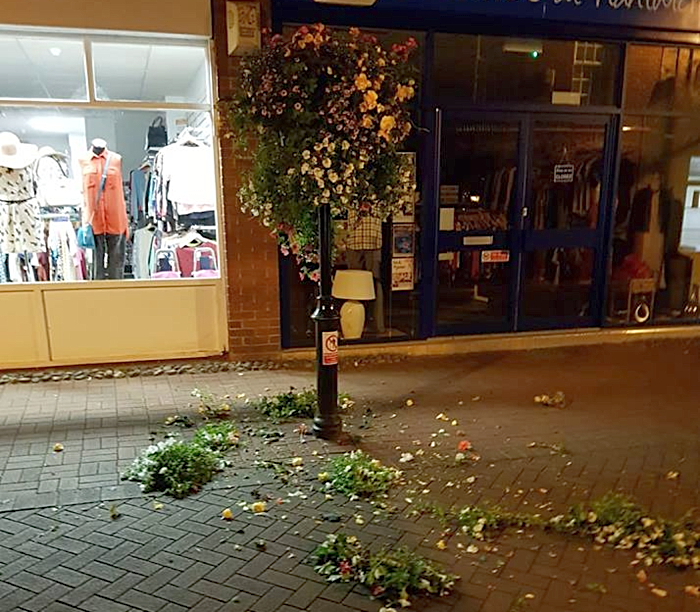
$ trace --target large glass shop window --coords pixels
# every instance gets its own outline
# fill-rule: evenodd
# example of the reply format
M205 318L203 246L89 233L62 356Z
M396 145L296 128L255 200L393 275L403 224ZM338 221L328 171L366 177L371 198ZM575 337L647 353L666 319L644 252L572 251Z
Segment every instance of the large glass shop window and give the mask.
M696 110L700 104L700 49L633 45L628 50L625 114L622 123L621 158L614 214L613 247L609 267L608 322L632 326L700 320L700 123Z
M106 40L25 37L14 34L0 35L0 209L0 283L210 278L219 276L216 178L208 59L205 45L130 43Z
M433 95L439 104L478 104L499 102L548 104L571 106L602 106L615 104L615 85L620 55L619 46L594 42L512 38L476 35L436 34L433 76Z

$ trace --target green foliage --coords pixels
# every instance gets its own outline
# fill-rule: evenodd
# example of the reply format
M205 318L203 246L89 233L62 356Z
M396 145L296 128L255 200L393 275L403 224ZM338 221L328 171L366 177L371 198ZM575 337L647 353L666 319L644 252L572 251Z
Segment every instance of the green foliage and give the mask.
M209 392L195 388L190 394L199 400L198 413L206 419L221 419L230 417L231 408L228 396L219 397Z
M176 498L182 498L201 489L203 485L212 480L215 473L223 468L223 462L220 454L208 448L192 442L187 442L171 437L145 449L124 472L123 478L140 482L143 492L162 491Z
M538 516L511 512L503 510L497 506L466 506L458 510L447 510L437 504L423 505L422 509L438 520L444 528L457 528L464 534L479 540L483 540L497 535L506 529L512 527L519 528L542 525L544 521Z
M316 391L312 389L304 389L297 391L292 387L289 391L270 397L263 397L253 403L254 407L263 414L276 420L299 418L312 418L317 410L318 400Z
M399 147L411 131L410 102L416 95L416 84L408 58L417 46L414 38L387 51L374 36L365 35L354 29L348 35L334 32L320 24L310 28L304 25L287 38L277 35L266 41L260 51L241 60L241 79L235 97L221 102L221 110L234 142L243 145L258 144L252 166L239 193L243 211L256 218L276 236L285 255L293 254L300 265L302 275L316 280L318 274L317 247L317 211L319 206L328 204L335 219L352 210L383 219L412 200L415 187L411 169L405 166L405 158L399 155Z
M566 514L555 517L547 524L550 528L559 532L580 535L591 538L598 544L611 546L618 549L637 551L635 556L647 566L655 564L668 564L680 568L692 567L696 569L700 569L700 532L693 522L675 522L659 517L654 517L630 498L614 493L607 493L604 497L586 504L579 504L571 507Z
M351 497L363 497L367 498L386 493L391 486L401 478L402 473L395 468L384 465L379 461L359 450L334 457L331 462L331 476L329 482L330 487L339 492Z
M305 389L297 390L292 386L289 391L270 397L264 396L253 402L253 406L263 414L275 420L282 420L300 418L310 418L314 416L318 408L318 397L315 389ZM347 394L340 393L338 397L338 404L340 409L347 409L354 404Z
M331 582L357 582L367 587L372 595L388 602L408 606L412 603L409 598L424 595L446 595L452 590L458 577L447 573L438 565L405 548L392 549L384 548L375 553L365 550L358 538L341 534L331 534L314 552L316 571L327 578Z
M204 448L208 448L213 451L224 452L238 446L240 442L240 436L236 425L230 422L222 422L206 424L198 429L195 434L193 442Z

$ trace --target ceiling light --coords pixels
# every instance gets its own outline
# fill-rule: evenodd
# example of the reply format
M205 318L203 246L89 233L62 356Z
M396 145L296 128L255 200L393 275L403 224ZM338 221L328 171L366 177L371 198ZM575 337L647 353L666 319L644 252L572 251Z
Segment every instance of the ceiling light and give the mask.
M62 53L62 49L59 47L50 47L49 50L50 54L55 57L59 57Z
M66 126L63 118L59 116L46 116L42 117L36 117L29 120L28 123L34 130L42 132L48 132L63 133L67 132Z
M527 54L536 59L543 51L543 44L541 40L525 39L506 39L502 46L503 51L509 53L514 53Z
M57 115L51 116L39 116L28 119L27 123L31 129L37 132L65 134L82 134L85 130L85 122L83 118Z

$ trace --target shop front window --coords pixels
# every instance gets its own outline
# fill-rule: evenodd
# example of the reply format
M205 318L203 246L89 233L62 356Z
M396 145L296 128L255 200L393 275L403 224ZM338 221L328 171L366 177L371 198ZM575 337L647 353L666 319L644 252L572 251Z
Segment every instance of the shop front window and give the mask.
M516 102L576 106L603 106L616 104L615 86L620 57L619 46L604 43L511 38L474 35L437 34L435 38L434 83L433 95L439 104L464 103L474 104L504 102Z
M629 45L626 61L626 84L625 107L631 110L644 111L643 110L684 112L700 108L700 48L690 48L644 45Z
M11 37L14 45L23 50L27 73L24 89L14 84L22 64L11 58L0 59L0 80L16 92L11 101L0 102L0 283L96 280L218 278L217 191L207 52L205 45L123 44L114 40ZM54 58L64 63L56 74L45 68ZM44 95L44 100L25 87L35 82ZM0 46L11 38L0 38Z
M636 116L627 115L623 120L622 151L617 200L614 217L613 249L610 267L609 319L612 323L637 325L678 321L700 318L698 303L700 282L700 223L697 192L698 186L697 163L700 156L700 121L692 117Z

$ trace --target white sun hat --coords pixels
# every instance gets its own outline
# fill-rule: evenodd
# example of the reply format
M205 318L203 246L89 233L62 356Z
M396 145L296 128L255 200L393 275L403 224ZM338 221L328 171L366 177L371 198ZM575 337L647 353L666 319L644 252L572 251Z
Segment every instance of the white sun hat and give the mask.
M0 132L0 167L16 169L24 168L32 164L36 160L38 150L36 146L31 144L22 143L16 135L10 132Z

